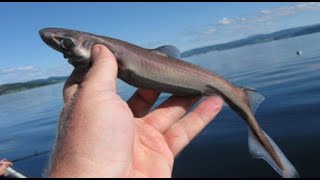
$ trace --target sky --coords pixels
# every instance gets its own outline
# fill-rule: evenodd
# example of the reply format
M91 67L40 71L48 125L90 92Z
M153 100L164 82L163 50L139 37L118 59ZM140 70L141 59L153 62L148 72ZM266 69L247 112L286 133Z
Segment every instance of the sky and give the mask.
M0 17L1 31L0 36L1 40L0 47L1 52L0 61L0 84L25 81L53 76L66 76L71 73L72 68L63 57L61 53L55 51L43 43L39 36L38 31L43 28L50 27L58 27L79 30L124 40L146 48L155 48L159 46L168 44L176 46L181 52L194 48L226 42L246 37L251 35L267 33L289 28L320 23L320 3L304 2L249 2L245 3L225 2L201 3L172 3L168 2L148 3L130 3L126 2L116 3L52 3L28 3L16 2L14 3L0 3Z

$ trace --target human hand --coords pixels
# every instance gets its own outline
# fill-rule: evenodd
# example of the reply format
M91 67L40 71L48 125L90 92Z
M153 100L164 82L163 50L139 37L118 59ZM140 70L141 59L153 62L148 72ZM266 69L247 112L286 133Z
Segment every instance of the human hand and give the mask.
M13 164L9 161L5 160L7 159L3 159L1 160L0 161L0 176L1 176L5 175L7 168L12 166Z
M160 94L156 91L143 89L138 89L132 97L126 103L116 92L117 66L116 59L108 49L101 45L96 45L92 51L92 66L86 75L79 69L75 69L66 82L64 88L64 97L65 105L59 123L57 139L49 170L49 177L171 177L175 156L184 149L205 126L211 122L221 109L223 102L221 98L216 96L208 97L190 112L186 114L193 104L199 101L201 97L184 97L172 96L155 109L149 112Z

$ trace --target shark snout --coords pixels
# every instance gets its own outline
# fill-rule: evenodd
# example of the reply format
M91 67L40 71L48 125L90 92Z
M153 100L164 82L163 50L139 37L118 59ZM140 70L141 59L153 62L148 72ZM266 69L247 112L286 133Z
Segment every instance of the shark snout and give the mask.
M59 32L57 32L56 28L46 28L39 30L39 32L38 32L42 40L49 46L56 50L60 51L60 45Z
M42 40L47 44L49 43L49 41L51 38L50 34L52 34L46 31L48 30L44 29L41 29L39 32L39 34Z
M51 39L54 39L59 36L60 33L59 32L57 29L58 28L45 28L40 30L39 29L39 34L42 40L44 40L46 42Z

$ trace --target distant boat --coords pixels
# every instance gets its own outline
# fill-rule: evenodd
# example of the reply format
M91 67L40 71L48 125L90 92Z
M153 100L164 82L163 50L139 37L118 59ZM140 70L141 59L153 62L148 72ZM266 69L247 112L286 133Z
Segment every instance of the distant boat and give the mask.
M296 53L297 55L301 55L302 53L302 51L297 51Z

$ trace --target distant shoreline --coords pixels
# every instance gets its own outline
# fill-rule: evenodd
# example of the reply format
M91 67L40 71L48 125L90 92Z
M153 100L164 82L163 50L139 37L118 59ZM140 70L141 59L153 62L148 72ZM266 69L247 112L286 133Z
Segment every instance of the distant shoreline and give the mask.
M61 77L50 77L46 79L41 79L24 82L14 83L0 85L0 96L3 95L7 94L14 93L26 90L40 87L63 82L68 78L64 76Z
M220 51L225 50L251 45L268 42L273 41L295 37L320 32L320 24L316 24L314 25L305 26L299 27L291 28L278 31L272 33L255 35L242 39L220 44L206 46L192 49L181 53L181 57L184 58L216 51Z

